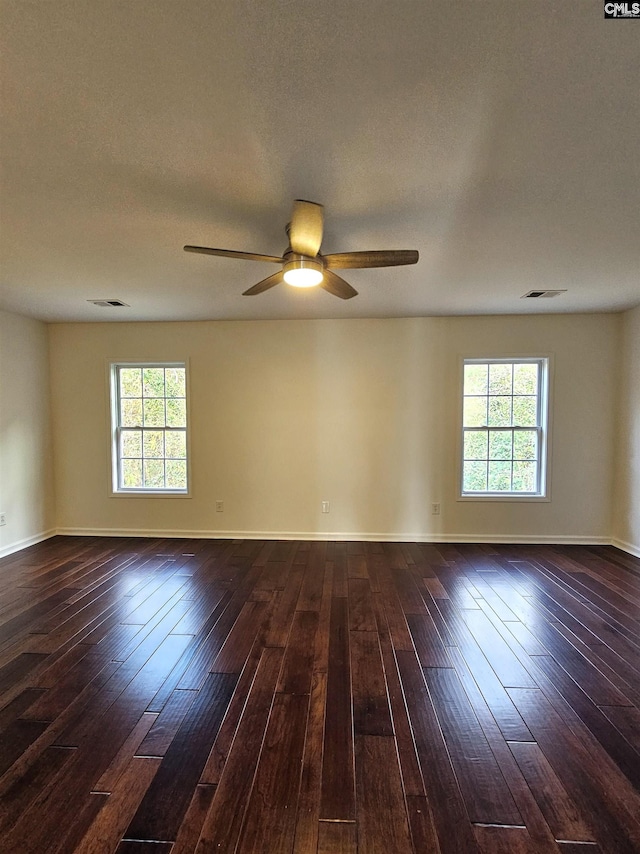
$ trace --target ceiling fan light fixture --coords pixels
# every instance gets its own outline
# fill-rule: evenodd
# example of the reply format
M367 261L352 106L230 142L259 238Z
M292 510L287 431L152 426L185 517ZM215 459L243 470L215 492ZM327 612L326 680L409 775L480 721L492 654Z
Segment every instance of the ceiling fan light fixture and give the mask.
M322 264L314 259L299 258L299 259L288 260L284 265L283 269L285 282L295 287L305 288L319 285L323 280L323 269Z

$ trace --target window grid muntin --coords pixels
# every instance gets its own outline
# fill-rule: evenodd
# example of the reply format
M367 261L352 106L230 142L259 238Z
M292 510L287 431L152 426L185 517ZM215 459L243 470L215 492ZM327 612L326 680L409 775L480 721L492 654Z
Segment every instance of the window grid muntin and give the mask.
M114 400L114 449L116 457L115 474L115 488L116 492L161 493L188 493L188 474L187 407L187 380L185 363L121 363L112 365ZM163 370L163 383L164 397L153 395L146 395L145 369ZM131 369L141 371L141 394L131 395L123 394L122 381L122 372ZM146 416L144 404L146 400L163 400L164 425L145 424ZM183 411L184 425L178 426L167 425L167 401L183 401ZM142 486L125 486L125 463L139 461L142 477ZM182 371L184 394L167 396L167 371ZM169 433L183 433L184 456L167 456L167 445L166 438ZM123 453L123 433L136 433L140 434L140 455L131 456ZM162 434L162 456L146 455L145 434L157 432ZM141 402L140 411L139 423L123 425L124 403L137 400ZM162 485L152 485L145 483L146 473L150 467L145 465L146 461L162 463ZM169 485L172 479L167 470L167 463L174 464L182 463L184 470L184 485Z
M461 496L466 497L542 497L544 488L545 428L543 424L546 411L546 402L545 397L548 393L546 375L548 360L544 358L516 358L512 359L463 359L463 392L462 396L463 412L461 465ZM465 394L466 367L472 365L487 365L486 394ZM491 365L507 365L511 367L511 394L490 394ZM535 463L535 490L513 490L514 466L516 462ZM535 394L514 392L515 368L520 365L536 365L536 373ZM522 459L514 456L515 434L519 431L536 432L536 459ZM490 425L489 404L491 398L511 398L510 415L511 424L507 426ZM513 425L514 409L513 401L518 398L535 398L535 424L527 425ZM508 432L512 434L511 445L512 451L510 459L490 458L490 432ZM483 425L465 426L464 421L464 404L467 399L486 399L485 421ZM486 489L465 489L465 463L485 463L486 477ZM499 490L489 489L490 466L491 462L510 463L509 489ZM469 458L465 456L466 434L473 432L487 434L487 458Z

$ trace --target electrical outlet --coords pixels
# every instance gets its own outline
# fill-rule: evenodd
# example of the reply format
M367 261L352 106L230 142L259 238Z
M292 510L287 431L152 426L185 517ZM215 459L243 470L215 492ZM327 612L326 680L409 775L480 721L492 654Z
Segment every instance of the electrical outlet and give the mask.
M439 502L434 502L436 503L432 503L432 515L440 515L440 510L441 506Z
M329 513L330 511L330 502L328 501L322 501L322 513Z
M0 526L2 526L6 525L6 513L2 512L1 514L0 512Z
M220 500L216 500L215 503L215 508L216 512L224 512L224 501Z

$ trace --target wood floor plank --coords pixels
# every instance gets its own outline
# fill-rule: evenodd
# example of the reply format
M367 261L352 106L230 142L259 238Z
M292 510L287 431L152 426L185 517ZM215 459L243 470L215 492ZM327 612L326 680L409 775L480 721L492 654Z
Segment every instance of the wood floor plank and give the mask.
M47 658L47 654L31 653L22 653L0 668L0 696L5 695L18 683L22 682L37 666L42 664Z
M563 696L620 769L640 792L640 754L591 700L587 694L581 689L551 657L541 656L536 659L536 663L552 682L557 691Z
M640 753L640 709L635 706L631 707L621 706L601 706L600 710L614 725L624 737L632 746L636 752Z
M424 784L417 757L415 744L408 715L395 657L385 616L384 611L380 608L376 613L376 619L378 627L378 636L383 659L385 678L392 713L393 725L402 773L404 791L407 796L424 796Z
M425 606L419 589L417 585L412 572L408 569L398 569L393 573L393 577L396 588L402 609L406 615L423 615L425 612Z
M350 631L376 631L376 624L371 593L371 587L369 578L349 578L347 583L349 611L349 627Z
M333 586L333 568L327 563L325 567L323 590L315 639L312 679L309 700L309 708L302 764L295 832L293 854L303 854L317 850L322 787L322 760L324 740L328 664L330 639L329 631Z
M545 818L556 838L584 842L594 842L593 833L587 826L574 802L569 796L538 745L534 743L511 743L510 748Z
M406 797L408 818L414 853L419 854L426 852L432 852L438 854L440 848L431 810L428 799L424 796L410 795Z
M312 544L312 548L309 554L309 558L303 578L298 601L296 606L298 610L311 611L318 611L321 606L327 544L319 542Z
M175 841L185 813L231 699L237 680L234 674L213 674L208 676L197 697L190 707L179 729L165 754L159 769L127 829L126 837L132 839L162 841Z
M152 717L150 728L136 750L136 755L145 757L163 757L170 746L183 721L186 714L197 696L197 692L175 689L160 713L145 713Z
M387 854L392 851L396 854L412 854L412 847L394 737L383 737L372 735L357 735L355 741L356 789L358 840L359 848L369 854Z
M267 606L264 601L249 601L244 604L220 651L210 666L210 672L240 674L244 667L256 636L260 628Z
M531 837L525 827L513 827L475 826L474 831L482 854L543 854L539 846Z
M496 673L503 687L510 687L533 688L537 687L535 681L527 670L523 666L483 611L479 609L462 611L462 617L486 657Z
M485 736L454 669L425 668L425 676L447 747L464 799L471 822L493 824L516 825L522 824L522 819Z
M354 823L350 823L320 822L318 838L317 854L358 854L356 827Z
M419 660L423 667L434 667L445 668L451 666L451 661L447 654L445 647L430 614L426 612L421 614L407 614L407 621Z
M426 793L432 809L434 822L443 854L457 854L461 851L477 854L479 849L473 835L469 818L427 688L420 665L414 653L405 651L396 651L397 661L415 740Z
M238 681L225 716L212 747L199 782L205 785L216 785L219 781L236 734L239 722L244 712L250 690L253 690L254 682L258 676L259 665L266 651L263 645L256 643L247 663ZM278 661L281 661L279 650Z
M33 802L41 789L47 786L51 778L55 776L74 753L74 748L63 748L49 747L42 752L38 758L3 791L0 800L0 832L4 833L10 829Z
M47 728L48 722L23 720L17 719L8 726L0 737L0 778L22 754Z
M510 689L509 692L543 752L568 794L580 808L582 816L597 814L598 818L592 829L598 843L606 854L632 854L640 849L640 797L631 795L605 772L597 757L592 757L580 745L539 690Z
M458 675L498 764L522 818L533 839L537 840L543 848L553 848L555 844L554 836L546 821L499 728L496 721L469 670L460 651L456 647L450 650Z
M517 741L532 741L532 737L508 694L482 650L455 608L448 601L440 603L451 634L455 642L450 649L458 648L462 654L465 665L471 673L505 738ZM451 651L450 655L455 658L455 652Z
M283 650L279 648L266 648L263 653L230 751L219 780L211 806L204 821L199 841L196 850L197 854L208 854L213 851L220 854L234 854L240 834L258 760L273 701L275 687L282 662ZM209 778L206 768L200 783L206 782Z
M261 854L267 850L271 854L289 854L293 847L302 760L309 700L308 696L291 694L276 694L268 723L237 849L237 854Z
M186 812L174 844L171 850L171 854L193 854L197 845L205 818L210 808L216 790L215 786L198 784Z
M381 656L378 636L376 632L357 631L350 633L351 686L354 734L362 735L393 736L393 728Z
M286 649L279 681L276 689L278 693L301 694L306 694L310 693L315 647L315 638L319 620L318 611L296 611L294 617Z
M57 832L54 836L48 839L46 851L52 854L65 854L70 851L75 853L87 829L92 824L96 817L104 807L109 799L109 795L101 793L91 793L83 799L78 798L75 805L73 822L59 824Z
M331 604L329 653L324 750L323 757L321 819L347 821L355 819L355 784L353 768L353 731L349 653L349 637L346 599L333 598Z
M18 718L23 716L26 711L45 693L45 689L31 688L26 688L12 700L0 709L0 733L11 723ZM39 718L42 720L47 718Z
M157 718L157 714L144 713L136 724L109 766L94 785L94 792L111 793L114 789L123 773L129 768L140 744L144 739Z
M125 830L160 766L161 759L133 757L113 787L113 791L90 826L79 844L73 854L111 854L119 843Z
M601 854L602 849L595 843L583 843L576 841L558 841L558 848L562 854Z

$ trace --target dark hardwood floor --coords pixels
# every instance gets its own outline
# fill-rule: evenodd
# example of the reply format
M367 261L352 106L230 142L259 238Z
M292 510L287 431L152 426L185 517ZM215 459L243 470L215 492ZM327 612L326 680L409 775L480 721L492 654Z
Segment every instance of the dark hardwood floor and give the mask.
M149 854L249 854L526 854L631 854L640 852L640 561L611 547L507 546L81 538L57 537L0 561L0 851L24 854Z

